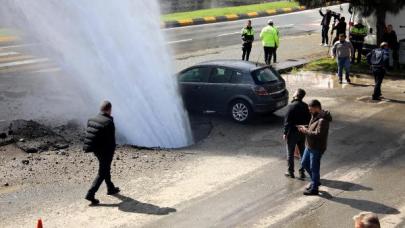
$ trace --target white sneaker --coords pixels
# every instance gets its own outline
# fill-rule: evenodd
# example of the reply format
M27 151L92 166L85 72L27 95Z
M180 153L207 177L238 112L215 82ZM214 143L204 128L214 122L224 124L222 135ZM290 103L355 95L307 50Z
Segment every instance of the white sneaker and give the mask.
M320 46L323 46L324 44L325 43L321 43Z
M328 44L324 44L324 47L329 47L329 45Z

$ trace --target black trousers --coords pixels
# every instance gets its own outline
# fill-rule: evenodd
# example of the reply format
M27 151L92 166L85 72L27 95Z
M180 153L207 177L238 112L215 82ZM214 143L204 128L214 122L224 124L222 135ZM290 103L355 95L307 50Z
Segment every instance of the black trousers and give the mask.
M273 54L273 62L276 63L277 61L277 49L279 48L276 47Z
M295 168L294 167L294 154L296 146L297 146L299 150L300 156L302 159L305 148L305 136L302 134L298 132L290 132L288 136L287 137L287 156L288 172L290 173L294 173ZM304 173L304 169L301 165L299 171Z
M94 153L98 160L99 164L99 166L98 173L91 187L88 192L87 196L94 196L103 182L104 180L105 182L108 190L111 190L115 188L115 187L111 180L111 164L113 159L114 153L115 152L103 153L105 152L102 152L98 153Z
M381 88L385 74L385 69L381 68L373 68L372 70L375 80L375 85L373 95L372 94L373 99L377 99L382 96L381 89Z
M242 47L242 52L243 52L242 56L242 60L244 60L249 61L250 55L252 48L252 43L244 43Z
M329 30L329 26L322 26L322 43L324 44L328 44L329 40L328 34Z
M271 60L275 52L276 48L274 47L264 47L264 60L267 65L270 65L271 64Z
M354 55L352 57L352 63L355 63L356 57L356 51L357 53L357 63L361 63L362 53L363 47L363 43L353 43L354 53Z

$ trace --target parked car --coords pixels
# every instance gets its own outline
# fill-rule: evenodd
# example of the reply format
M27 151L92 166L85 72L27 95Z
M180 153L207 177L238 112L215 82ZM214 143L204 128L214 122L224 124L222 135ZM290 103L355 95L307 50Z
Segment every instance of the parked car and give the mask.
M288 104L289 94L286 88L285 82L278 72L270 66L264 65L259 65L250 62L235 60L218 60L214 61L204 62L183 70L178 74L179 86L186 108L191 111L213 112L227 114L235 121L241 123L247 122L257 113L272 113L284 107Z

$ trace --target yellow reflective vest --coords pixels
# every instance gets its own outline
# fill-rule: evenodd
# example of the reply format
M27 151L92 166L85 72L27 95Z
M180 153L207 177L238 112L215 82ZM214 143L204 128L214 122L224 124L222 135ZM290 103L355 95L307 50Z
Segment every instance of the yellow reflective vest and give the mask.
M262 41L263 46L266 47L279 47L279 38L277 29L276 29L272 26L269 25L262 29L262 30L260 34L260 37Z

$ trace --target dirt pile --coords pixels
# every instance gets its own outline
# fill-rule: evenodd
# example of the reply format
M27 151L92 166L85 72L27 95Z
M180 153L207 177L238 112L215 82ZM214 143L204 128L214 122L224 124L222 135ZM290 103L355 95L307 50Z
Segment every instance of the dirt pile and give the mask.
M15 120L10 123L8 130L8 134L17 147L24 151L28 153L34 153L46 151L51 150L56 150L65 149L69 147L69 141L54 131L52 129L32 120L29 121L25 120Z

